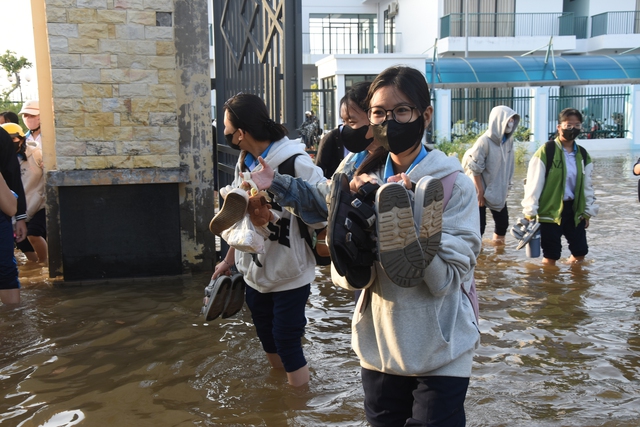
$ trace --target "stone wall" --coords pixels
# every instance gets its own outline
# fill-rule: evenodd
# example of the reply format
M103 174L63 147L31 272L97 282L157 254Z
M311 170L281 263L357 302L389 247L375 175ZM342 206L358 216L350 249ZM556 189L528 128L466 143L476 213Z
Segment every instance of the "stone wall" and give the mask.
M58 170L156 167L173 168L180 166L178 139L176 92L176 67L173 16L174 5L172 0L47 0L46 4L53 87L57 166Z
M50 64L53 119L55 139L43 147L47 160L47 219L49 227L50 276L63 275L64 232L58 227L65 208L59 202L59 187L116 185L179 184L179 199L175 200L180 212L179 230L183 265L187 269L210 269L216 256L213 236L206 227L214 212L212 127L211 120L207 0L31 0L42 3L46 22ZM162 215L162 212L127 212L126 215ZM50 82L39 82L40 87Z

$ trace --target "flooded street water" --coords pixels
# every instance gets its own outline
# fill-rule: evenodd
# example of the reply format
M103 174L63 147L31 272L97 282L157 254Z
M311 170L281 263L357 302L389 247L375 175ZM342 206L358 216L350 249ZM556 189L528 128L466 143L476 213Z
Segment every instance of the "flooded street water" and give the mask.
M352 293L333 287L320 268L307 309L308 324L304 347L311 369L311 384L302 391L288 387L284 373L269 369L246 308L234 318L206 323L199 313L210 273L153 281L119 281L110 284L78 287L54 286L40 267L21 266L23 303L16 310L0 306L0 425L15 426L365 426L358 360L350 348L350 318L354 306ZM510 235L504 248L495 248L485 239L477 270L482 342L476 356L466 404L468 426L580 426L635 427L640 425L640 237L637 229L640 204L637 200L636 179L629 173L636 157L597 158L593 179L600 211L587 232L590 249L585 265L541 269L541 258L529 260ZM512 224L521 212L523 167L519 167L508 204ZM493 224L490 218L485 237L491 235ZM570 255L563 240L563 257Z

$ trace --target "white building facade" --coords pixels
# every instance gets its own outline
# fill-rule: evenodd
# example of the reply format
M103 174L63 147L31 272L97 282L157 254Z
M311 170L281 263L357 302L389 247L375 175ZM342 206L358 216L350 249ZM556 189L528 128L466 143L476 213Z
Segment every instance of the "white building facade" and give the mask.
M550 65L558 57L572 55L608 56L614 61L618 55L640 54L640 0L395 0L326 0L322 2L302 0L303 44L303 89L334 89L331 101L315 101L321 121L329 128L340 123L335 113L337 102L351 85L357 81L370 80L388 66L399 64L408 65L425 72L427 63L454 58L469 60L475 58L537 56L546 57ZM534 134L532 141L543 142L554 131L553 120L554 111L546 100L563 96L565 82L546 82L534 81L522 83L450 85L439 84L432 84L436 103L435 134L439 138L451 139L456 109L452 104L464 91L475 88L485 93L528 97L527 122ZM597 81L572 81L573 89L583 87L585 100L583 111L592 114L584 120L587 127L598 124L600 129L613 128L613 116L624 116L624 132L606 134L607 144L593 140L582 141L589 150L640 149L640 118L631 106L640 92L639 81L629 77L618 82L606 81L605 85L620 87L625 99L609 109L607 102L597 101L590 91ZM482 117L471 117L482 124Z

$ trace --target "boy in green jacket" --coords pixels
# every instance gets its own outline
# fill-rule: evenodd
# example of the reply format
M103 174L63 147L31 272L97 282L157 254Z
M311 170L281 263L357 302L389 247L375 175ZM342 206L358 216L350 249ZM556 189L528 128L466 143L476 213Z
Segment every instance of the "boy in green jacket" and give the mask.
M591 177L593 164L589 155L584 148L577 145L574 140L582 131L582 114L576 109L568 108L560 111L556 138L548 142L536 151L529 163L522 204L525 217L529 220L536 220L540 223L541 245L543 256L543 264L554 265L561 255L561 236L567 239L571 255L569 263L582 262L588 251L586 232L590 218L596 215L598 210L595 200Z

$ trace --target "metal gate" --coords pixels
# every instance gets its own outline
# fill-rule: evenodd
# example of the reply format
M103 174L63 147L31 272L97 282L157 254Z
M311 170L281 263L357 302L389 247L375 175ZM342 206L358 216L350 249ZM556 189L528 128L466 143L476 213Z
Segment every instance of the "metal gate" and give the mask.
M223 106L226 100L240 92L254 94L263 97L272 119L285 125L293 137L297 136L296 127L303 119L302 90L301 3L297 0L217 0L213 2L215 77L212 87L216 92L217 142L214 152L217 154L215 177L215 189L231 184L238 153L224 144Z

